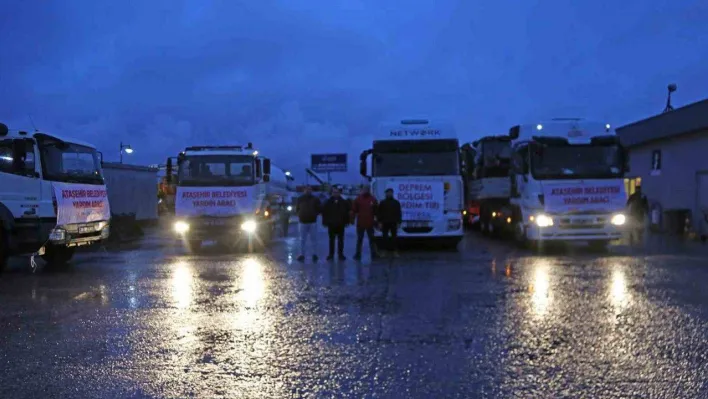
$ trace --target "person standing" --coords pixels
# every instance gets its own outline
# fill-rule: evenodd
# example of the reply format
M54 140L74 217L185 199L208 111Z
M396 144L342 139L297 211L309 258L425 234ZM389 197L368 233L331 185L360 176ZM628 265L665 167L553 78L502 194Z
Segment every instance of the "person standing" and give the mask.
M641 186L637 186L634 193L628 198L627 205L629 211L630 227L629 225L630 235L630 242L634 241L639 242L643 242L643 235L645 227L645 218L649 210L648 199L642 192Z
M356 250L354 257L355 260L360 260L364 236L365 232L368 238L372 260L378 257L374 240L374 231L376 210L378 205L376 198L371 194L368 186L363 186L360 195L354 200L352 208L352 218L356 218L357 239Z
M297 260L303 263L306 257L306 242L309 236L312 252L312 259L315 263L318 259L316 252L317 248L317 218L321 211L321 203L319 199L312 194L312 188L306 185L304 194L299 197L297 201L296 210L299 219L300 243L301 253Z
M387 188L385 192L386 198L379 203L377 214L377 220L379 223L379 227L382 232L383 239L385 243L385 248L393 251L393 256L398 258L397 234L398 228L402 222L402 213L400 201L394 198L394 190L391 188Z
M288 204L286 201L285 197L283 197L279 205L280 210L279 215L282 228L282 236L286 237L288 236L290 217L291 213L288 208Z
M350 207L348 201L341 197L341 194L338 188L334 187L330 197L323 206L322 219L322 223L328 229L329 241L329 252L326 260L334 260L335 240L336 238L338 255L339 260L346 260L344 253L344 235L345 227L349 224L350 218Z

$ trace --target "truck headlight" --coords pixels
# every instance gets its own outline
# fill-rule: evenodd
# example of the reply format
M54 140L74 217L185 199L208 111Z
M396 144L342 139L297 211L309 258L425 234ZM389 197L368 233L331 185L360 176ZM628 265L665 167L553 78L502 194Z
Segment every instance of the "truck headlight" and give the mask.
M552 218L548 216L543 214L536 215L535 220L535 221L538 227L549 227L554 225L553 220Z
M288 212L291 212L292 210L292 206L287 206L287 208L286 208Z
M241 224L241 229L246 232L248 233L252 233L256 231L257 225L255 221L251 220L247 220Z
M174 225L174 229L178 234L182 234L186 233L189 229L190 227L188 223L183 221L176 221Z
M49 236L49 240L52 241L64 241L66 238L66 232L64 229L60 228L56 228L51 231L51 232Z
M612 224L616 226L621 226L625 224L626 222L626 216L623 214L616 214L612 216L611 220L611 224Z

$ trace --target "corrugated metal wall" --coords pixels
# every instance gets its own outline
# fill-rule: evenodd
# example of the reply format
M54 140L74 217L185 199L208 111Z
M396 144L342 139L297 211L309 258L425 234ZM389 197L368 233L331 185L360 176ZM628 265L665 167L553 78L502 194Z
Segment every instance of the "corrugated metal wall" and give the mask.
M157 169L140 166L112 163L103 163L103 169L112 215L135 213L137 220L145 221L157 219Z

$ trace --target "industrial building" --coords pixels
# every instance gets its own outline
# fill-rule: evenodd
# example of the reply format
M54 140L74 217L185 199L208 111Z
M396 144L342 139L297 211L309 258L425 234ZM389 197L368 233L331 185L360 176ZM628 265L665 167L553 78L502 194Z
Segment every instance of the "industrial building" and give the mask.
M655 222L659 215L661 220L659 224L663 231L676 232L688 230L700 234L708 234L708 99L707 99L636 122L617 128L622 144L629 149L629 164L630 168L626 182L628 193L632 193L637 185L641 185L642 191L648 198ZM683 223L686 219L690 224L684 229Z

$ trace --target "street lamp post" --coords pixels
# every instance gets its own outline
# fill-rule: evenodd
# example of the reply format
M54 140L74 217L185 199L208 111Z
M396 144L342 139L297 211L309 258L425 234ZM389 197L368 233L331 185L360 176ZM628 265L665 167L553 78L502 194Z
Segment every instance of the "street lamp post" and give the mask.
M128 144L123 144L123 142L120 142L120 162L122 165L123 161L123 153L131 154L134 152L133 151L132 147Z

